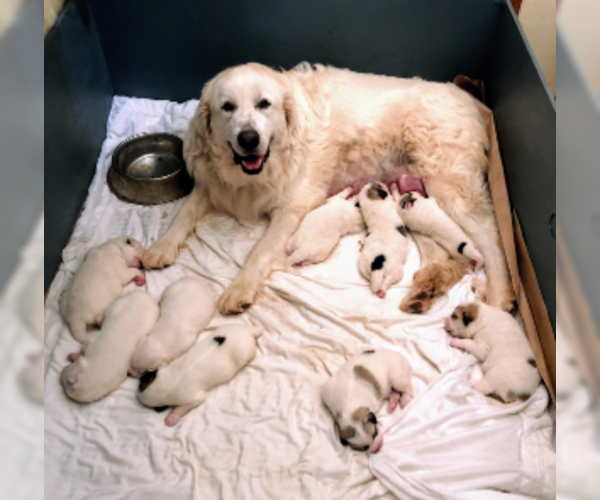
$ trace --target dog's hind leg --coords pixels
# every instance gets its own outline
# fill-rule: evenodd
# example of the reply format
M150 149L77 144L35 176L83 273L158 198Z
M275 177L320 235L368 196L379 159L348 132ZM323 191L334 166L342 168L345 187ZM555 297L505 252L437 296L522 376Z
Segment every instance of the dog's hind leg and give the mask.
M204 194L200 187L196 185L170 225L166 233L155 242L144 254L142 258L142 263L145 269L159 269L174 264L179 253L189 235L194 229L197 222L210 210L210 202L208 196Z
M514 292L510 281L507 264L502 247L497 223L488 187L483 180L483 176L464 176L450 180L448 175L444 176L439 175L428 183L428 190L438 203L466 233L483 256L488 280L486 296L489 304L507 311L512 311L516 306Z

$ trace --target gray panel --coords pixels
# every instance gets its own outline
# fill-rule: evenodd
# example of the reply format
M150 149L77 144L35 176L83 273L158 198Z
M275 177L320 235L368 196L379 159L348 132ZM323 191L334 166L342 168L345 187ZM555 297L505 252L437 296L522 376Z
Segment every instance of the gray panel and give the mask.
M45 172L46 176L45 197L45 288L49 286L61 259L61 253L69 238L79 212L86 198L102 143L106 135L106 124L112 101L112 88L93 21L86 4L82 1L68 3L45 42L45 107L44 121L45 131Z
M556 308L555 280L556 276L556 251L555 240L551 230L551 220L556 211L556 113L553 100L534 61L516 21L510 9L502 9L495 38L494 52L490 56L490 72L486 79L488 104L494 112L499 142L511 203L519 218L529 252L553 327L555 328Z
M600 253L600 162L600 107L595 96L584 83L584 79L572 56L568 52L565 42L559 31L557 31L557 88L559 119L557 123L557 147L556 151L558 183L557 188L558 220L580 280L596 319L596 323L600 325L600 267L598 260Z
M91 0L116 94L184 101L198 97L203 84L221 70L232 65L254 61L277 67L290 68L302 61L317 62L371 72L401 76L418 76L429 79L451 81L459 72L477 78L482 75L496 17L502 6L492 0L260 0L240 0L220 1L174 0L163 2L155 0Z
M0 244L0 289L13 271L18 259L19 252L32 232L36 221L40 216L43 206L44 172L43 143L43 104L42 55L38 48L42 42L42 4L30 3L24 5L16 21L3 36L0 42L0 124L0 150L2 154L2 180L0 184L0 233L2 237Z

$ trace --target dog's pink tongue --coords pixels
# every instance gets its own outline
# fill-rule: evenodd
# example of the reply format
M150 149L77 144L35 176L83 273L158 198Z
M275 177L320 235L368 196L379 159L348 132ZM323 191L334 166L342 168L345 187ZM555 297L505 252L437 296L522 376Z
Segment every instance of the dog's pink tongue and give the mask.
M401 175L399 183L400 194L404 194L409 192L414 191L418 192L425 197L428 197L423 181L419 178L413 176L413 175L405 173Z
M243 161L244 164L247 170L256 170L260 168L264 155L259 155L261 156L256 156L251 159L247 159Z
M380 431L373 442L372 443L368 451L372 454L376 453L381 447L383 444L383 433Z

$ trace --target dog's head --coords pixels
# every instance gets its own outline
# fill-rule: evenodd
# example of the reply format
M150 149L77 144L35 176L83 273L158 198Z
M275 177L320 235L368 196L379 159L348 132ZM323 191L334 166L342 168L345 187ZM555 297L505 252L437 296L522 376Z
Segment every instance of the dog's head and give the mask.
M114 240L117 245L118 245L122 252L128 266L137 268L141 266L141 258L144 252L144 249L141 243L137 240L133 238L129 237L121 237Z
M399 205L402 210L410 210L418 200L423 199L423 196L419 192L415 191L410 191L412 192L407 193L402 196L400 200Z
M465 305L460 305L456 307L450 317L445 319L445 329L451 336L462 338L472 338L476 332L475 323L479 317L480 309L479 305L476 303L470 303Z
M371 448L379 433L377 419L375 413L365 406L362 406L353 411L350 415L346 415L338 414L334 416L336 420L335 427L341 443L345 446L349 446L358 451L366 451Z
M219 165L223 168L237 169L248 175L259 175L267 164L272 153L286 143L288 133L293 125L293 103L288 86L289 82L284 75L259 64L251 63L226 70L218 75L204 87L197 113L189 133L193 136L188 142L198 141L214 155L220 156Z
M74 353L67 358L73 362L63 369L60 375L60 383L67 395L72 398L77 399L81 388L79 386L84 376L86 367L87 360L78 354Z

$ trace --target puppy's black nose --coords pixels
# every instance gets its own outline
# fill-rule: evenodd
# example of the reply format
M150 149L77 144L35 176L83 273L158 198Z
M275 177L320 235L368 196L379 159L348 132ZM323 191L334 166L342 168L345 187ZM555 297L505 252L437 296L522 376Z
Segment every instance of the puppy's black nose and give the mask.
M257 147L260 142L260 137L256 130L252 129L247 129L240 132L237 139L238 143L244 150L249 151L253 151Z

